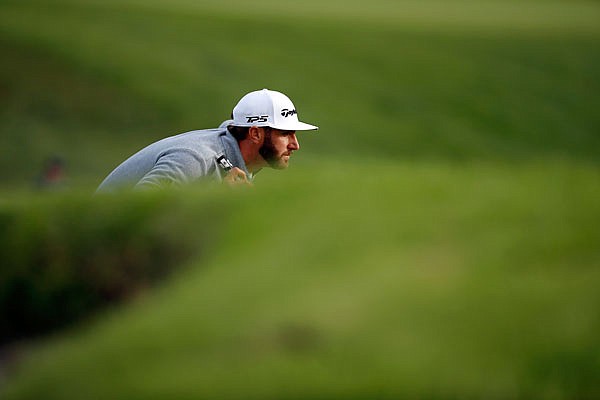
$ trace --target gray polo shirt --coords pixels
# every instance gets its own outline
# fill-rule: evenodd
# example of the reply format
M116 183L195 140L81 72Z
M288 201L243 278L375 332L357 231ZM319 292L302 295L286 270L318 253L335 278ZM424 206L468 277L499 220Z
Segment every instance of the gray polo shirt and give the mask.
M98 187L97 192L111 192L119 190L146 187L164 187L172 185L176 186L206 179L221 181L225 173L216 160L223 155L236 167L241 168L251 179L236 140L225 128L234 121L229 120L223 122L219 128L213 129L191 131L157 141L144 148L127 159L111 172Z

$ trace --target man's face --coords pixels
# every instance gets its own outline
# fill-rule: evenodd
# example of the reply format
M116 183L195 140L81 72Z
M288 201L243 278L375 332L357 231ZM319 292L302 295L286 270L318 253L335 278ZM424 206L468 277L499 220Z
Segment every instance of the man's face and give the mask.
M259 150L260 155L266 160L270 167L277 169L283 169L287 168L292 153L300 148L295 131L286 131L275 129L264 129L265 137L263 144Z

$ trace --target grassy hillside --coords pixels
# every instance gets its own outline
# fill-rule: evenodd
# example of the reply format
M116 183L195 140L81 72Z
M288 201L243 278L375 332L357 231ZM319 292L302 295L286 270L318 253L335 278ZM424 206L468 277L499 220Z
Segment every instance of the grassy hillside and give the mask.
M563 165L510 168L425 166L380 165L378 179L363 176L358 168L350 169L357 179L350 181L345 173L330 167L328 174L312 175L291 171L291 183L272 175L264 185L248 192L210 191L211 205L225 234L207 257L189 259L186 270L157 291L148 292L132 304L87 322L85 326L33 348L6 385L3 399L46 399L105 398L124 399L161 398L285 399L328 398L536 398L545 399L596 398L600 392L597 379L599 354L600 254L598 247L600 173ZM195 222L200 233L214 228L196 217L195 204L205 204L206 194L187 191L162 200L165 211L170 201L177 209L161 214L166 238ZM96 213L141 202L138 196L115 199L108 204L89 199L88 208ZM46 207L45 215L59 214L69 205L66 197L62 207ZM86 230L85 225L78 230L81 237L93 238L97 229ZM85 216L84 202L78 201L78 215ZM150 223L156 219L150 212L144 214ZM220 208L218 198L228 199Z
M297 104L302 117L321 126L320 135L306 135L298 161L315 162L324 156L345 159L359 155L392 159L513 160L546 157L583 158L597 164L599 141L600 52L598 46L600 5L589 2L392 2L379 0L366 10L361 3L319 2L253 2L252 7L219 2L191 2L5 1L0 7L0 43L5 60L0 71L2 93L1 144L12 151L2 160L3 182L17 184L34 175L45 155L64 154L73 178L97 184L118 162L151 140L186 130L217 126L228 114L242 93L266 86L287 92Z
M455 398L600 398L597 372L600 368L600 250L600 133L600 4L594 1L510 0L339 1L91 0L5 0L0 3L0 160L0 322L0 339L26 338L24 343L0 348L0 395L1 399L144 398L302 399ZM319 132L300 135L301 147L288 171L261 171L252 190L234 192L221 187L188 188L176 193L93 197L89 193L118 162L151 141L186 130L218 126L242 94L264 87L280 90L292 97L302 118L321 127ZM56 155L65 159L71 192L30 193L45 158ZM14 353L19 363L7 363Z

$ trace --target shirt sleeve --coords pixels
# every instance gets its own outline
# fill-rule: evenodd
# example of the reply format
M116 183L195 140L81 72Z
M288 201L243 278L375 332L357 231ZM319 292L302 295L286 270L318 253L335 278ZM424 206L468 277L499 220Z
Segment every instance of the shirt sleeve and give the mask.
M135 186L136 189L141 188L179 186L209 175L209 165L204 158L197 153L189 149L172 149L158 157L154 166L148 173L139 180Z

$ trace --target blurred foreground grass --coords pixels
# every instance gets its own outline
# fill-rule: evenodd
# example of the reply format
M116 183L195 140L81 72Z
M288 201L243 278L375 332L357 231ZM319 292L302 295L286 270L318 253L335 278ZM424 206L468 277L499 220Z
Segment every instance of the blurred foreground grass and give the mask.
M188 190L169 195L131 196L112 199L106 207L164 201L160 217L166 237L185 226L192 244L196 225L198 249L203 247L200 237L216 227L196 216L208 197L221 234L208 257L187 259L186 267L156 291L147 292L125 307L101 314L65 335L51 338L27 350L22 362L6 382L2 399L28 399L111 398L134 399L153 398L294 399L319 398L539 398L548 399L597 398L600 392L597 379L600 362L600 259L598 222L600 218L600 172L594 165L520 163L511 167L484 163L475 165L369 163L360 168L334 163L319 171L292 169L281 174L265 174L262 184L252 190L230 192L217 187L204 192ZM105 199L94 198L79 204L81 216L87 208L101 213ZM43 212L52 215L57 207L46 207ZM81 225L78 234L87 236L86 225ZM93 229L86 240L94 241Z
M0 277L16 278L37 295L27 316L38 316L28 333L57 332L50 337L12 348L22 360L1 384L2 399L147 398L303 399L308 398L598 398L600 361L600 239L599 118L600 96L599 3L590 1L372 1L367 5L357 1L189 1L5 0L0 5L0 142L5 154L0 160L0 221L3 267ZM281 90L291 96L306 120L322 127L318 133L300 136L302 148L288 172L261 171L252 191L230 191L215 187L170 193L104 198L77 191L92 188L122 159L153 140L187 130L219 125L242 93L263 87ZM25 194L8 189L28 187L46 157L59 154L65 159L74 192ZM129 293L135 300L122 308L104 304L105 295ZM174 276L154 291L149 287L168 273ZM76 320L66 333L55 330Z

